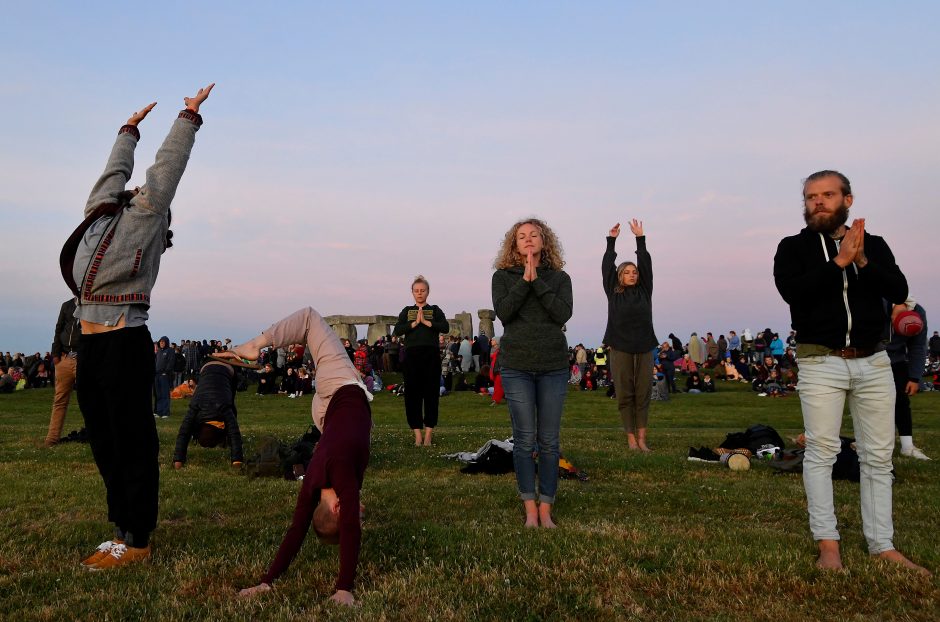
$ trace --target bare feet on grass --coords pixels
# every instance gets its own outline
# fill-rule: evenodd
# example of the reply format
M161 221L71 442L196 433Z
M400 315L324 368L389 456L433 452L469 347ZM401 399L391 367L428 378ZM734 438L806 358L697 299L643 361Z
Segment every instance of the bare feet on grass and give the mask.
M539 525L539 521L538 508L534 500L527 500L523 501L525 513L525 520L524 527L529 528L537 528Z
M897 550L889 550L881 553L876 556L878 558L915 571L925 576L932 576L931 572L925 568L913 562Z
M838 540L818 540L819 555L816 563L816 567L823 570L843 570Z
M337 590L335 594L331 596L329 600L346 606L356 606L357 604L354 597L351 592L344 590Z
M427 447L431 446L432 442L433 428L425 428L424 436L423 445Z
M418 447L422 446L422 434L420 429L414 429L413 432L414 432L415 442L415 446Z
M272 589L270 585L266 583L260 583L259 585L243 589L239 591L238 595L241 597L249 597L257 595L257 594L270 591Z
M556 528L557 526L552 519L551 513L552 505L544 502L539 505L538 509L539 521L542 528Z
M637 450L640 448L635 434L631 433L627 433L628 448L631 450Z

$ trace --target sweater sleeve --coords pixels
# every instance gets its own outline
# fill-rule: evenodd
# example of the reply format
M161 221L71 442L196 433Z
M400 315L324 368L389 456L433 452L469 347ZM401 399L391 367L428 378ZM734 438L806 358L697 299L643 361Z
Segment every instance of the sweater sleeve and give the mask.
M651 297L653 292L653 274L651 257L647 249L645 236L640 236L636 238L637 250L637 263L639 275L639 284Z
M339 499L340 505L339 528L339 547L340 565L334 589L352 591L361 548L360 491L353 464L345 460L337 460L330 465L330 479Z
M60 335L64 330L65 326L68 321L68 314L66 310L69 303L67 302L61 306L55 329L51 352L52 356L60 356L63 351Z
M617 284L616 263L617 254L615 248L616 238L610 236L606 237L607 247L602 260L602 275L604 290L608 298L612 295Z
M188 408L187 412L184 416L180 426L176 441L173 460L176 462L186 462L188 445L192 436L192 427L195 420L199 406L197 402L191 402Z
M531 290L531 283L520 277L512 286L508 286L508 274L503 271L499 270L493 274L491 290L495 313L504 326L515 318Z
M431 322L432 326L431 327L436 333L448 333L450 329L449 322L448 322L444 313L439 307L433 305L433 318Z
M908 293L908 285L905 277L896 263L893 255L887 244L879 237L866 234L865 241L866 249L871 249L866 254L869 260L865 267L858 270L859 278L862 283L873 288L878 295L894 304L901 304L906 300Z
M409 307L405 307L400 313L393 330L393 334L399 336L405 335L413 330L408 319L408 315Z
M237 420L237 416L234 406L230 407L226 406L223 411L223 416L230 448L230 457L232 462L244 462L243 452L242 438Z
M199 124L190 117L180 113L180 117L174 122L169 133L157 153L154 164L147 169L146 182L140 189L140 193L130 202L135 206L165 215L171 204L182 176L186 168Z
M801 251L798 245L798 241L795 237L783 239L779 244L774 259L774 278L776 286L783 299L791 305L800 301L818 296L833 289L842 287L842 269L831 259L827 262L807 269L801 259Z
M537 278L531 282L532 289L539 301L551 317L559 326L564 324L571 318L573 309L573 298L570 278L565 272L559 272L559 277L556 281L554 289L545 279Z
M261 582L270 584L285 572L299 550L309 530L315 508L319 502L320 494L320 488L314 485L313 479L305 477L298 498L291 524L267 573L261 578Z
M134 165L134 154L139 138L139 133L134 126L123 126L116 139L103 173L93 187L85 206L84 213L86 219L101 203L114 203L119 193L125 190L126 185L132 174Z

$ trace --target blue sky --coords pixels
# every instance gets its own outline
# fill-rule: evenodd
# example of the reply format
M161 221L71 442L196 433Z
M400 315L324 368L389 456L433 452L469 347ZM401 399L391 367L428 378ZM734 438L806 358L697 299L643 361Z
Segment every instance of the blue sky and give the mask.
M276 3L269 7L245 3L90 3L19 3L5 9L0 35L4 79L0 83L0 208L5 217L0 234L0 350L46 351L60 304L68 295L56 265L61 244L81 218L83 204L107 157L115 132L133 111L156 99L158 106L142 125L133 184L139 183L184 97L212 80L218 85L203 109L205 121L173 207L175 246L164 257L151 311L151 331L174 338L249 337L303 304L327 314L396 314L409 300L410 279L419 272L430 278L432 301L449 314L489 307L491 265L504 231L517 219L535 214L550 222L564 245L576 300L568 338L594 345L601 340L607 313L598 271L607 229L634 216L644 220L654 264L654 316L657 334L788 327L788 311L772 286L772 258L778 240L801 229L800 180L817 169L838 168L852 179L856 200L851 215L866 217L868 230L886 238L929 316L940 304L931 253L940 223L933 174L940 163L938 4L928 2L654 3ZM632 240L621 237L621 259L633 255Z

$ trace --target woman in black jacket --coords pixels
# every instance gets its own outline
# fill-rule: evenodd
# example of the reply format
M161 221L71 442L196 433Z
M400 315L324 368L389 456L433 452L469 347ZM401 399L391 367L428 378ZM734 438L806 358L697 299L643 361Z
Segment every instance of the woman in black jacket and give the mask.
M608 299L608 319L604 342L610 346L610 363L618 406L626 433L629 448L646 452L650 451L646 444L648 413L652 389L650 373L653 363L652 350L658 345L653 331L651 298L653 286L652 264L650 255L647 251L642 222L633 219L630 223L631 232L636 236L637 262L624 262L616 267L615 242L620 233L620 223L612 228L607 239L607 249L602 260L602 272L604 289Z

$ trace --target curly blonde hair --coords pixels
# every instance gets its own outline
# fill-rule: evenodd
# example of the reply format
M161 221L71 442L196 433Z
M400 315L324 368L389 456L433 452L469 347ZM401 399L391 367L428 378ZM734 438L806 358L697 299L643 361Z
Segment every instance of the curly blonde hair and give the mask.
M517 251L516 236L518 230L522 225L531 224L539 230L543 243L540 265L556 270L562 269L565 264L563 257L563 250L560 242L552 230L544 221L534 218L527 218L516 223L506 232L498 254L493 265L495 269L506 269L511 267L524 265L526 259Z

